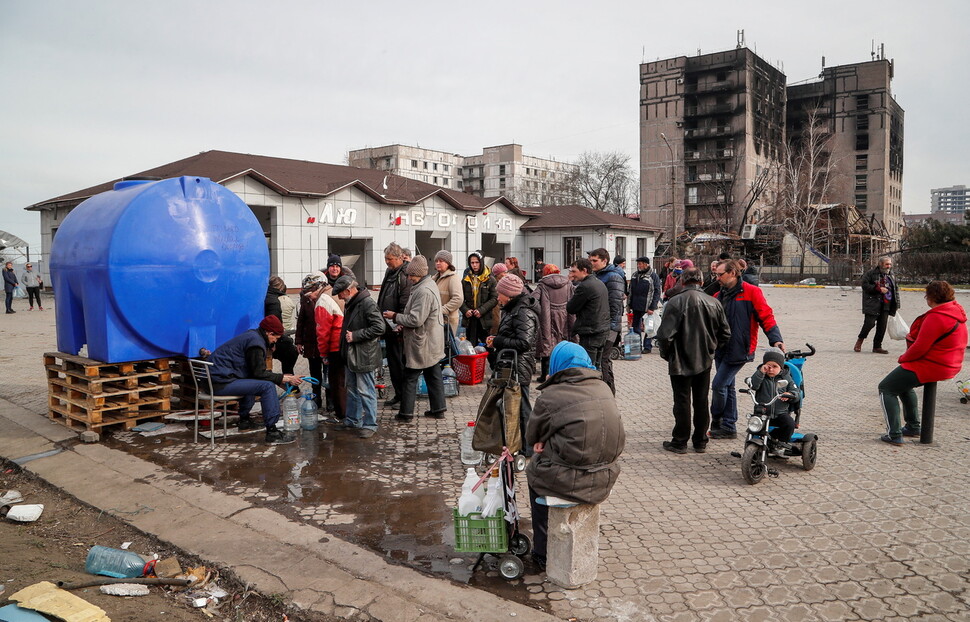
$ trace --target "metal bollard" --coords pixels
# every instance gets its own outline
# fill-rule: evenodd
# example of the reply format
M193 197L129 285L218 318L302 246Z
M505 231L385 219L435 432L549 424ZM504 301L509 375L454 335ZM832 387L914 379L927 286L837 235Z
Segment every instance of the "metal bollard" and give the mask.
M935 406L937 390L937 382L933 382L924 384L922 411L922 416L920 440L920 444L931 444L933 441L933 437L935 413Z

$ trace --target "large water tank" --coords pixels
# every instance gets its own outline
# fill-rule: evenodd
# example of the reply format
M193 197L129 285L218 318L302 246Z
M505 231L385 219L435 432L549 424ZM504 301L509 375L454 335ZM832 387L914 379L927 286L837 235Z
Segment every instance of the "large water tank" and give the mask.
M269 276L269 254L263 231L249 207L232 192L204 177L187 177L159 180L128 180L116 183L113 189L82 202L62 221L51 248L50 271L55 294L58 349L75 355L86 342L88 357L111 363L180 355L196 356L200 347L212 349L238 334L257 325L263 315L263 303Z

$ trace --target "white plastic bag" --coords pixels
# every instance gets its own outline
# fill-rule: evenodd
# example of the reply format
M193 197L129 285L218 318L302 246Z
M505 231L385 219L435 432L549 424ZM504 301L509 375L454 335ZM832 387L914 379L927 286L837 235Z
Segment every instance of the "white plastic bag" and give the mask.
M659 326L658 313L645 315L643 320L644 324L644 328L645 338L651 339L655 337Z
M906 321L902 317L898 310L895 315L889 317L888 324L888 333L891 339L896 340L904 340L909 332L910 328Z

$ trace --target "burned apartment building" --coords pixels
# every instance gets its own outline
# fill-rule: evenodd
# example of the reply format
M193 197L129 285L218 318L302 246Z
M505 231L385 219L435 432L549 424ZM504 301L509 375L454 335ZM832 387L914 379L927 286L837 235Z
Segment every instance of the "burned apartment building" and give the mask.
M743 224L769 206L783 149L785 116L785 75L746 47L691 57L683 56L640 64L640 127L641 217L647 224L668 230L675 213L677 232L712 230L739 233Z

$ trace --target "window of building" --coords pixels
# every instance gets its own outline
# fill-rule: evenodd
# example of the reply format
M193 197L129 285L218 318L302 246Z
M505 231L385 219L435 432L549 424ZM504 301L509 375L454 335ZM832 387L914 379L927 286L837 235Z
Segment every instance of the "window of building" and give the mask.
M532 170L531 168L527 167L526 170L526 175L530 175Z
M867 155L856 155L856 170L867 170L868 166L868 161Z
M478 170L478 175L479 177L483 177L484 175L484 167L479 167Z
M578 236L572 237L563 237L563 252L565 260L564 262L565 266L569 266L575 261L582 257L582 238Z
M869 115L858 115L856 118L856 130L869 130Z
M647 252L648 244L647 238L643 237L638 237L636 242L637 250L637 257L647 256Z
M501 176L506 174L506 165L502 164L503 165L499 165L499 175Z
M869 95L856 95L856 109L860 110L869 109Z
M432 166L434 171L438 171L438 163L433 163L433 165Z
M699 200L698 187L694 186L688 188L687 199L687 204L697 204Z
M865 208L867 204L867 195L864 193L855 193L855 201L856 207Z
M462 176L463 174L463 169L462 167L458 167L457 170L457 175Z
M385 169L390 169L391 167L391 159L390 157L386 157L384 161Z
M423 163L423 167L426 171L429 168L428 163L429 162L425 161Z
M443 172L448 173L449 171L449 165L445 164L443 166Z
M616 237L615 252L614 257L622 257L626 258L626 237L618 236Z
M689 165L687 168L687 181L690 182L697 181L697 165Z
M868 134L858 134L856 137L856 151L865 151L869 149L869 138Z
M500 177L499 182L499 188L502 189L506 188L506 178L504 177Z
M867 184L867 175L863 174L857 174L855 177L855 184L856 188L866 188Z
M439 183L439 178L436 176L434 176L433 179L433 183L436 185L440 184Z
M445 187L450 187L449 179L444 177L442 179L442 183L441 185Z
M413 159L411 161L411 167L414 168L418 168L418 161Z
M460 178L458 181L457 179L457 188L459 189L463 189L463 182Z

